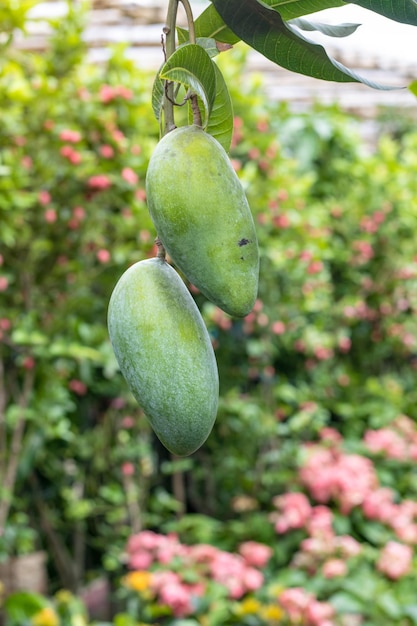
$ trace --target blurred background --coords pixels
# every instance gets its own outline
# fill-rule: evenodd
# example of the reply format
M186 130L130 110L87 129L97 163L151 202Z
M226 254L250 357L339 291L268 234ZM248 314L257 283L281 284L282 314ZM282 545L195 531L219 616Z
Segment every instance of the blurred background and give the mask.
M29 2L8 0L1 5L0 107L0 597L6 626L79 626L83 624L213 626L221 624L343 626L405 626L416 624L417 460L416 392L417 386L417 264L416 99L410 90L378 91L360 84L333 84L286 72L239 44L217 58L230 90L235 113L231 160L246 192L257 226L261 255L260 295L252 312L242 320L232 319L193 291L215 346L221 381L220 411L213 432L200 450L186 459L173 458L158 443L119 372L106 331L107 306L114 284L130 264L155 254L155 232L146 207L145 179L148 160L160 136L151 105L152 81L163 58L161 39L166 4L153 2L42 2L31 8ZM332 40L325 47L343 63L385 84L405 86L415 79L415 40L406 40L413 28L384 22L397 45L383 45L383 26L343 7L314 18L331 22L364 21L365 39ZM196 16L208 5L198 1L191 3Z

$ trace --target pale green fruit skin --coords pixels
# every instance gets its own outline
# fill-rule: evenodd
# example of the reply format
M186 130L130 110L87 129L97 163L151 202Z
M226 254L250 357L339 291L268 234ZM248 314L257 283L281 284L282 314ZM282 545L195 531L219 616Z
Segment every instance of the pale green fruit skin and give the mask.
M217 364L209 335L196 304L176 271L162 259L154 258L136 263L125 272L116 285L110 299L108 311L108 328L111 342L122 373L131 391L146 415L158 437L168 450L179 456L189 455L199 448L210 434L217 414L219 387Z
M217 140L196 125L177 128L165 135L157 145L150 159L146 177L146 187L148 207L159 237L174 263L195 286L210 300L232 316L243 317L249 313L257 297L259 269L259 256L256 232L251 212L242 185L233 168L227 154Z

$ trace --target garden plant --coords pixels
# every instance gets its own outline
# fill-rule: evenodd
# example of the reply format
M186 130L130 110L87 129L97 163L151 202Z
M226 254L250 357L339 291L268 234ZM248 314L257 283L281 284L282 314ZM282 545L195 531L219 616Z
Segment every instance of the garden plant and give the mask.
M248 44L278 63L325 80L361 80L301 35L307 3L288 3L214 2L194 21L187 3L188 30L174 28L178 2L170 2L158 76L137 70L123 45L114 46L105 65L91 64L82 35L88 9L69 4L67 19L54 21L46 53L27 55L5 41L0 62L0 102L4 123L0 130L0 561L41 548L48 550L49 594L4 590L1 600L7 626L77 626L88 624L187 626L207 625L406 626L416 625L417 457L416 251L417 205L415 116L389 122L398 132L395 138L380 125L380 140L370 148L360 137L361 123L333 107L314 105L304 114L268 100L258 76L244 76ZM208 197L198 195L209 174L197 167L197 182L172 179L166 189L156 175L169 176L157 154L164 144L180 152L175 161L188 172L185 149L174 127L206 138L225 177L224 189L237 188L238 200L225 196L225 211L242 213L243 232L225 229L214 185ZM163 416L158 412L151 428L155 389L168 399L169 379L185 380L198 388L174 407L175 428L162 436ZM105 572L111 583L108 618L90 616L82 599L88 581ZM223 290L235 279L241 253L251 255L237 293L247 302L238 311L224 303ZM199 252L210 247L217 228L232 242L221 249L221 265L200 263ZM384 4L388 17L416 24L414 2ZM0 11L6 32L24 27L26 4ZM174 223L188 186L197 203L194 221L191 204L183 207L192 233ZM195 434L181 428L181 411L202 417ZM146 292L134 308L121 304L142 280ZM160 355L146 325L153 316L159 329ZM214 221L198 211L215 197ZM342 6L344 2L316 2L314 9ZM343 24L331 32L339 36L354 28ZM121 372L109 339L107 321L119 357ZM152 373L149 382L139 382L144 366ZM177 189L181 191L170 215L168 204ZM378 11L382 4L370 1L358 3ZM204 150L198 145L194 157L198 163Z

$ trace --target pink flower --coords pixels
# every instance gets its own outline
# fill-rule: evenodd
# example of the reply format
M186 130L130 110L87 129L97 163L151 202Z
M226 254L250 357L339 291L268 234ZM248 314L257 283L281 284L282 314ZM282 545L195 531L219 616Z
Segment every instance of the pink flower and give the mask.
M364 437L364 442L370 451L375 454L382 453L386 454L389 458L393 458L402 460L406 460L407 456L407 447L403 438L396 432L390 428L382 428L378 430L367 430Z
M210 562L214 561L218 553L218 549L210 544L197 544L192 547L192 555L193 561L202 563L206 562Z
M130 462L126 462L122 464L121 469L123 475L126 476L130 476L134 475L135 469L134 464Z
M305 615L308 621L311 626L324 626L325 624L330 626L334 623L331 621L334 616L334 610L331 604L324 602L320 602L313 598L306 608Z
M48 208L44 213L44 218L47 223L52 223L56 222L57 218L57 213L55 209L51 208Z
M28 370L32 370L35 366L35 360L32 356L28 356L26 357L25 357L22 364L24 369Z
M114 150L112 146L108 145L102 145L101 147L100 145L99 151L102 157L108 159L112 158L114 155Z
M334 354L332 349L324 346L316 346L314 349L314 354L318 360L327 360L333 357Z
M375 489L378 482L373 465L370 460L359 455L337 453L333 450L324 449L319 446L313 446L308 458L300 472L300 478L309 490L311 494L317 501L325 503L332 499L338 500L342 513L348 513L353 506L360 505L371 491Z
M11 327L11 322L9 318L0 318L0 330L8 331Z
M297 492L291 492L274 498L272 503L277 507L280 514L276 519L275 530L280 534L284 533L291 529L302 528L310 518L311 512L311 506L309 501L305 494Z
M27 155L26 155L22 157L21 162L22 167L23 167L26 169L31 169L32 165L33 165L33 161L31 157Z
M116 95L123 99L127 100L131 100L133 98L133 94L132 90L122 85L118 85L115 89Z
M177 583L171 583L162 587L159 594L159 598L162 604L169 606L176 617L185 617L193 612L191 601L191 594L185 585Z
M271 330L273 334L280 335L284 334L286 329L284 322L280 321L275 321L271 326Z
M71 143L77 143L81 140L81 136L80 132L73 130L69 129L65 129L60 132L59 138L63 141L65 141Z
M377 563L377 569L391 579L396 580L407 574L411 571L413 551L411 547L394 541L389 541L382 550Z
M130 184L135 185L138 181L138 177L136 173L131 168L127 167L124 167L122 171L121 175L124 180Z
M334 546L335 548L343 558L348 558L356 556L362 551L362 547L360 543L355 539L349 535L341 535L334 538Z
M307 269L307 273L310 274L316 274L322 271L324 266L323 265L322 261L318 260L313 260L308 264Z
M393 519L393 515L395 518L396 507L393 501L394 494L392 490L388 488L378 488L371 491L366 495L362 504L362 509L364 514L368 519L375 520L386 523Z
M354 262L360 264L365 263L374 257L374 251L372 245L368 241L364 240L357 240L353 242L352 246L355 253Z
M351 346L351 339L349 337L343 336L345 337L341 337L338 341L338 346L341 352L347 352L350 350Z
M322 569L322 573L325 578L332 578L346 575L347 571L347 567L346 562L341 559L333 558L324 563Z
M331 538L333 537L333 527L332 529L333 513L329 508L323 505L312 507L310 517L306 524L307 529L310 535L315 536L319 536Z
M161 539L161 535L149 530L145 530L138 533L130 536L128 540L127 547L127 552L130 554L142 549L151 550L155 549L159 546Z
M287 229L290 225L290 220L288 215L286 214L281 214L276 216L272 219L274 225L278 228L283 229Z
M121 422L122 427L128 429L133 428L134 424L135 426L135 421L133 417L131 416L124 416Z
M65 145L60 148L60 153L63 157L68 159L72 153L73 151L73 147L69 145Z
M272 554L272 549L270 546L253 541L248 541L243 543L239 547L239 552L243 557L246 563L251 566L262 568L266 565L270 558Z
M302 619L304 613L312 598L311 594L310 594L300 587L295 587L286 589L279 594L279 603L286 612L291 620L297 623L296 619L300 624Z
M40 204L42 205L46 205L51 202L51 196L49 192L45 190L41 190L38 195L38 199Z
M116 97L116 93L115 89L111 86L107 84L104 84L100 86L99 94L99 98L101 102L106 103L110 102L112 100Z
M73 164L78 164L81 162L82 158L81 154L75 150L74 149L71 145L63 145L60 149L60 154L69 161Z
M111 254L110 253L107 249L99 249L96 254L97 259L100 263L104 264L109 262L111 258Z
M91 188L99 190L103 190L108 188L111 186L111 182L109 178L105 175L97 175L90 177L88 180L88 186Z
M153 562L153 558L151 553L144 551L137 551L129 557L129 568L137 570L147 570L151 566Z
M5 291L7 290L9 283L8 279L4 276L0 276L0 292Z
M69 386L68 384L69 389L78 395L82 396L86 394L87 392L87 386L82 381L75 379L73 379L69 381Z
M177 535L173 534L167 535L160 535L160 540L156 550L156 558L160 564L168 564L176 557L186 556L189 551L189 547L184 545L179 542Z
M321 440L327 443L335 445L340 443L342 441L342 437L340 433L335 429L330 427L326 427L322 428L319 434Z
M73 208L72 214L74 218L78 221L82 221L85 217L86 213L84 208L80 206L77 206Z
M264 581L264 577L262 573L258 570L252 567L250 567L245 569L243 573L242 580L244 586L245 592L255 591L261 587L262 587Z
M78 151L73 150L71 154L69 155L68 159L71 163L75 165L80 163L82 161L82 157L81 153L77 152Z

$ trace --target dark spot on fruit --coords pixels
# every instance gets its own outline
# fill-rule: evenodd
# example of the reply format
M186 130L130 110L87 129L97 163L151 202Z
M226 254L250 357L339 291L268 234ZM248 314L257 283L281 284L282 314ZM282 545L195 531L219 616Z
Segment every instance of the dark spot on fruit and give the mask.
M246 245L251 242L249 241L251 240L245 239L247 238L243 238L238 242L238 246L241 247Z

